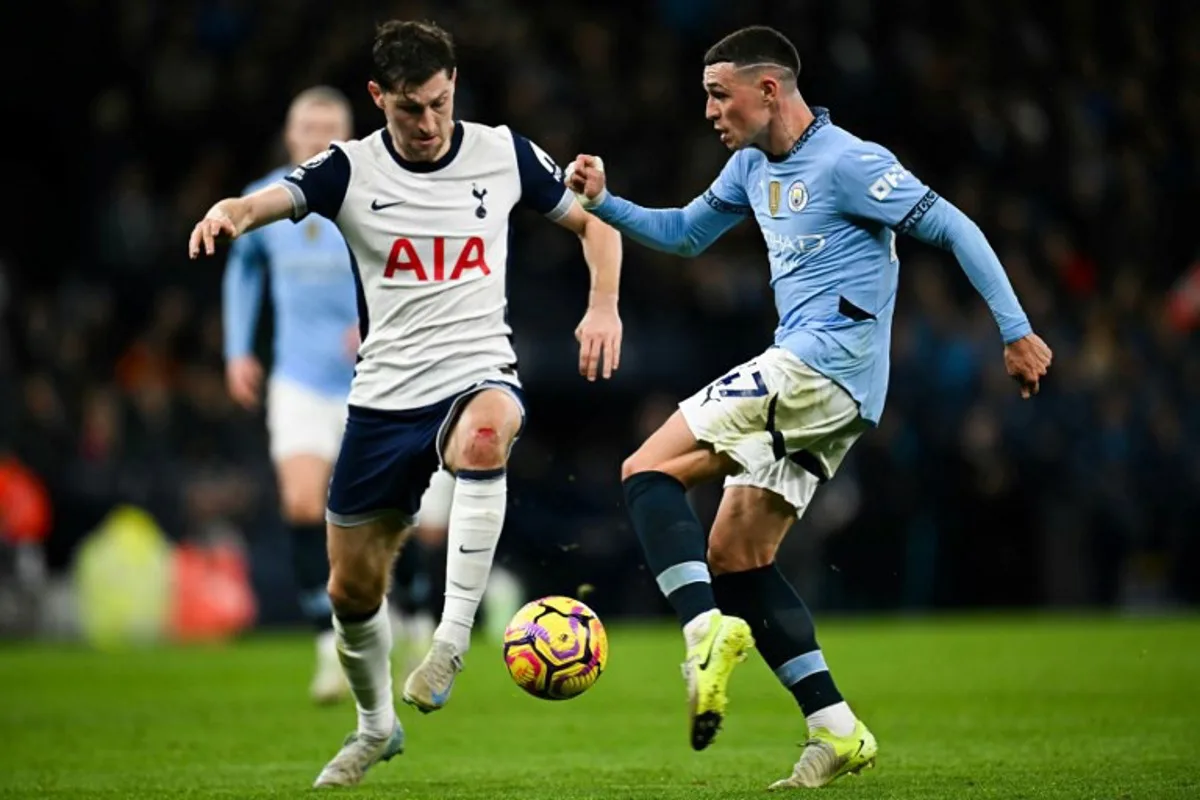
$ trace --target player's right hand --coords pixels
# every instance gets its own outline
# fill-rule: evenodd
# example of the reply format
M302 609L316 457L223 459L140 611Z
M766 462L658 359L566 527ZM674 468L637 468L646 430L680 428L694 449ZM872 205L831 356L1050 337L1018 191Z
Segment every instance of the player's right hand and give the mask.
M214 254L216 241L223 237L231 239L237 237L237 229L232 219L224 212L214 207L193 229L189 241L189 258L196 259L199 255L202 246L205 254L210 256Z
M1027 399L1038 393L1041 379L1046 375L1052 360L1052 351L1038 335L1030 334L1006 346L1004 350L1004 359L1007 372L1019 384L1022 398Z
M584 208L590 208L602 202L605 191L606 183L603 161L599 156L579 155L567 167L564 174L564 182Z
M252 355L248 355L231 359L226 366L226 374L228 390L233 400L244 409L253 410L258 408L263 375L263 370L257 358Z

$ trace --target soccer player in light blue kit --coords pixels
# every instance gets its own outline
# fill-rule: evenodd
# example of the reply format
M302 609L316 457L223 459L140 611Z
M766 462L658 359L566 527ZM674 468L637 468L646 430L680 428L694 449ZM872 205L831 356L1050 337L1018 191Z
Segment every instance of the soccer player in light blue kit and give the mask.
M705 56L706 115L733 154L712 186L683 209L646 209L607 192L602 161L580 155L569 169L567 183L591 212L643 246L693 257L745 218L753 217L764 235L779 318L773 346L694 395L622 465L626 502L649 566L683 626L687 649L683 672L688 685L694 749L710 744L724 716L729 673L754 644L807 716L808 740L792 774L771 788L816 787L875 763L877 741L840 695L818 645L809 611L773 562L780 542L820 485L833 476L855 439L880 420L888 383L890 331L898 282L895 236L902 233L952 251L999 325L1006 368L1026 398L1035 393L1052 360L1050 350L1033 331L992 248L974 222L903 167L893 154L834 125L827 110L806 105L797 88L800 61L791 41L773 29L755 26L735 32L713 46ZM720 476L726 487L708 542L685 498L686 489Z
M358 314L354 278L347 246L335 224L312 216L300 225L278 222L233 240L224 274L223 307L227 385L233 399L248 410L258 408L263 370L252 349L265 272L269 271L275 317L274 362L267 390L267 419L272 459L276 467L282 514L292 533L293 568L302 609L317 631L317 665L310 691L315 702L333 702L349 692L338 658L326 585L328 578L324 514L327 485L342 439L358 340ZM353 133L351 107L341 91L320 85L298 94L289 109L283 138L292 165L282 166L246 188L247 193L272 184L337 140L348 139Z

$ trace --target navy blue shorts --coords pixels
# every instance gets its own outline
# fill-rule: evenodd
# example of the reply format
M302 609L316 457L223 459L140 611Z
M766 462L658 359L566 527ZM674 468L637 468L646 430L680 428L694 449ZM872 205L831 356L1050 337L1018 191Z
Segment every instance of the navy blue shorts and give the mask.
M346 527L361 525L389 516L398 516L406 525L413 522L433 473L440 467L443 448L451 426L467 400L482 390L494 387L508 391L519 404L524 418L524 397L520 387L501 381L485 381L442 401L422 408L397 411L379 410L350 406L344 435L329 487L326 517L329 522Z

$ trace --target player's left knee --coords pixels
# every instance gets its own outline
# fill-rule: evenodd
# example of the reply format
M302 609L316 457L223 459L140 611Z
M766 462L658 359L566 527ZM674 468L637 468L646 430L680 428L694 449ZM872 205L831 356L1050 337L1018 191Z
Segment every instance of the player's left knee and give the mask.
M497 469L506 465L508 444L496 429L485 425L471 427L463 433L461 449L455 464L456 469L479 470Z
M643 455L640 450L625 459L622 464L621 471L621 479L624 481L635 475L640 473L654 470L657 465Z
M735 542L719 541L710 541L707 553L707 559L710 571L714 575L748 571L769 565L774 562L777 549L772 543L740 541Z

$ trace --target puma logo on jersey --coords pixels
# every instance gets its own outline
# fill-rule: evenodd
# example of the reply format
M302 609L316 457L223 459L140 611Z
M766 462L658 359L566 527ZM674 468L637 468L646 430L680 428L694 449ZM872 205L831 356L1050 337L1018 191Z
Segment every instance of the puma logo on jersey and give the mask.
M869 193L878 201L886 199L902 180L910 174L902 165L897 163L892 165L886 173L875 181L868 189Z
M492 272L487 263L483 238L475 236L467 239L449 239L452 248L462 243L453 259L453 265L447 271L447 238L435 237L414 240L404 237L394 240L383 274L384 278L391 279L396 277L397 273L411 273L415 280L421 282L431 281L459 280L467 270L479 269L485 277ZM424 250L429 249L424 258L418 251L418 244Z

